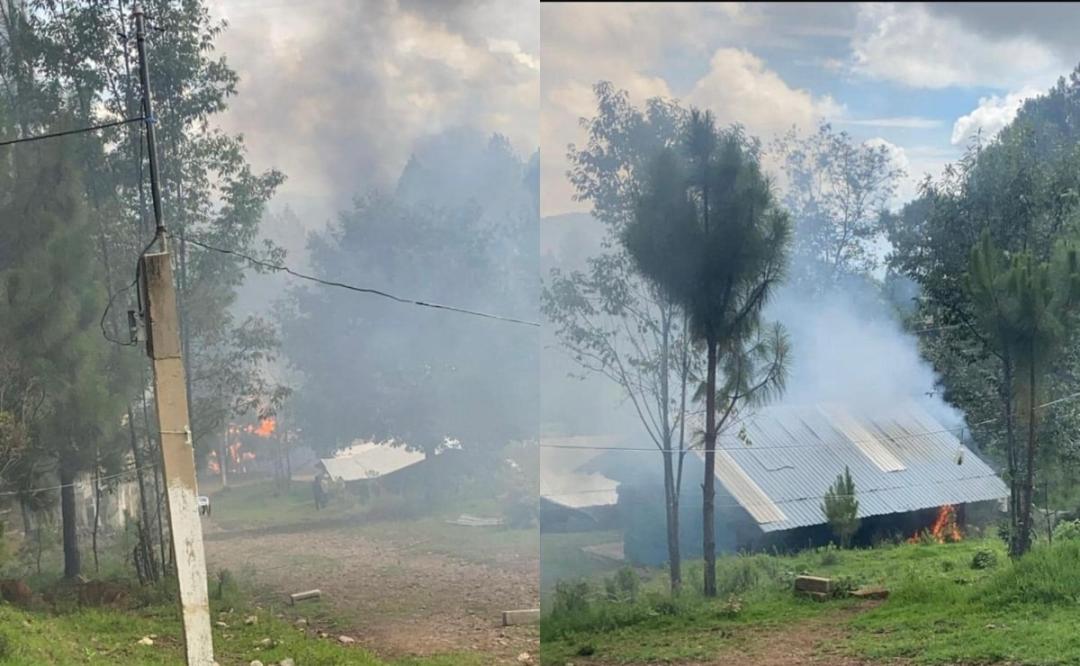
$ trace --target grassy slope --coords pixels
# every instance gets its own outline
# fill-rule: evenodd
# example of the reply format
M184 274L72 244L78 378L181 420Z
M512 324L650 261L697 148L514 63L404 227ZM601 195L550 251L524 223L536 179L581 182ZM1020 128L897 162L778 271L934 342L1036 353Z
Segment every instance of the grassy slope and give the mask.
M15 666L36 666L42 664L122 664L136 666L180 666L183 662L183 651L179 636L179 619L174 607L157 605L131 611L88 609L56 614L21 610L8 605L0 605L0 664ZM333 639L319 639L284 621L259 612L259 621L253 625L244 625L242 613L235 612L224 616L229 628L214 628L216 658L222 666L246 665L256 658L271 664L288 657L305 666L440 666L480 664L475 658L452 655L430 659L386 662L359 648L341 646ZM273 648L259 648L259 642L267 637L276 642ZM138 644L139 639L153 635L154 645L148 646Z
M726 590L719 600L704 600L692 589L674 604L664 594L664 571L653 571L635 604L594 603L588 612L560 616L546 615L541 631L543 664L635 663L714 659L727 663L745 642L813 617L849 617L838 612L859 602L842 600L820 603L795 598L790 591L791 576L801 571L836 578L848 577L860 584L884 584L893 591L889 601L851 616L849 638L842 640L839 650L885 663L896 661L932 664L978 664L1001 663L1039 665L1080 663L1080 636L1074 629L1080 622L1080 544L1039 549L1016 566L1006 559L999 541L974 540L948 545L907 545L826 555L817 551L789 557L759 556L721 559L718 579ZM971 569L972 556L980 549L994 550L999 562L993 569ZM701 576L700 563L689 563L683 576L689 587L697 587ZM733 613L732 594L737 597L739 609Z

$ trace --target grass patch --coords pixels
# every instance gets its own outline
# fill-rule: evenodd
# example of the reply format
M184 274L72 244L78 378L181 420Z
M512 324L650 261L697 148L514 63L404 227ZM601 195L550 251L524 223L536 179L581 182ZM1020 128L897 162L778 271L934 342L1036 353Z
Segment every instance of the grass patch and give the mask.
M36 666L42 664L120 663L136 666L178 666L184 663L178 614L172 605L157 605L130 611L107 609L85 609L61 613L24 611L8 605L0 605L0 663L12 666ZM238 609L222 616L229 627L214 627L215 656L222 666L245 665L254 659L273 664L289 656L304 666L330 666L342 664L361 666L442 666L452 664L481 664L480 658L469 655L452 655L387 662L362 649L340 645L334 640L317 638L288 622L264 612L255 612L259 619L253 626L242 623L248 611ZM151 636L154 645L140 645L140 639ZM270 638L270 646L259 645Z
M827 614L830 623L843 622L846 636L830 647L840 652L883 663L1040 666L1080 663L1080 635L1074 630L1080 615L1080 542L1064 542L1038 548L1015 564L1005 556L1003 544L993 539L974 539L954 544L906 544L837 552L818 548L789 556L722 557L718 562L719 598L706 600L700 593L701 562L684 564L684 591L675 601L666 592L666 570L647 570L637 599L613 601L604 594L603 575L585 577L587 604L559 605L560 595L547 608L541 624L542 663L546 665L605 663L675 663L718 658L744 648L750 642L768 647L771 632L782 632L792 624ZM847 581L854 585L883 585L892 591L887 601L857 613L838 612L863 605L849 598L817 603L795 597L790 586L798 574L819 575ZM580 587L571 596L582 597Z

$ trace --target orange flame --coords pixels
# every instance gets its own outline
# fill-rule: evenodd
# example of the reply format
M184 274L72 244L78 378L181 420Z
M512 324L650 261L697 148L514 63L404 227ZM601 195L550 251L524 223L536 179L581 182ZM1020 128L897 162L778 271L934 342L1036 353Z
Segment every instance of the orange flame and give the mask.
M954 505L944 505L939 508L937 517L930 529L915 533L908 541L908 543L919 543L922 539L924 534L938 543L948 543L957 542L963 540L963 534L957 522L956 511Z
M259 426L251 431L259 437L266 438L273 434L276 428L276 420L272 417L261 420Z

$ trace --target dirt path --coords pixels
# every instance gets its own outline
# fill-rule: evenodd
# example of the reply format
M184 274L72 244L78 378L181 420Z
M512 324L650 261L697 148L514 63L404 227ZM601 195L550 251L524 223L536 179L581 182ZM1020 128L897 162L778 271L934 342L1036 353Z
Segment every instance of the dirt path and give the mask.
M868 602L832 613L825 613L807 620L757 633L736 652L726 653L711 661L692 665L695 666L713 666L732 664L743 666L879 666L870 662L839 653L837 647L848 634L848 620L855 614L867 611L881 602Z
M323 600L341 623L336 631L354 636L360 644L383 656L394 657L464 651L491 654L496 664L516 664L519 653L539 651L536 627L501 627L501 610L534 607L538 598L538 558L496 559L493 564L480 564L425 550L422 535L408 534L390 538L374 538L342 526L314 526L309 530L228 532L207 524L206 543L209 569L253 570L255 581L280 595L316 587L323 591Z

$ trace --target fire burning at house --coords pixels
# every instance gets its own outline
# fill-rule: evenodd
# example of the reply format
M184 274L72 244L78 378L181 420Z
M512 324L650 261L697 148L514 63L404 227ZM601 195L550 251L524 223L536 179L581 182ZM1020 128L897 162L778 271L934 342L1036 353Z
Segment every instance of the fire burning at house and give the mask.
M948 504L940 507L936 518L931 527L914 534L908 539L908 543L919 543L925 540L931 540L938 543L952 543L962 541L963 533L959 525L955 506Z
M250 442L245 442L242 435L251 435L264 440L271 438L277 430L276 418L270 417L260 420L258 424L249 424L245 426L229 425L226 431L226 442L222 453L211 451L208 457L207 468L211 473L220 474L222 470L222 457L224 457L230 472L243 474L248 472L246 464L257 459L257 453L250 448Z

